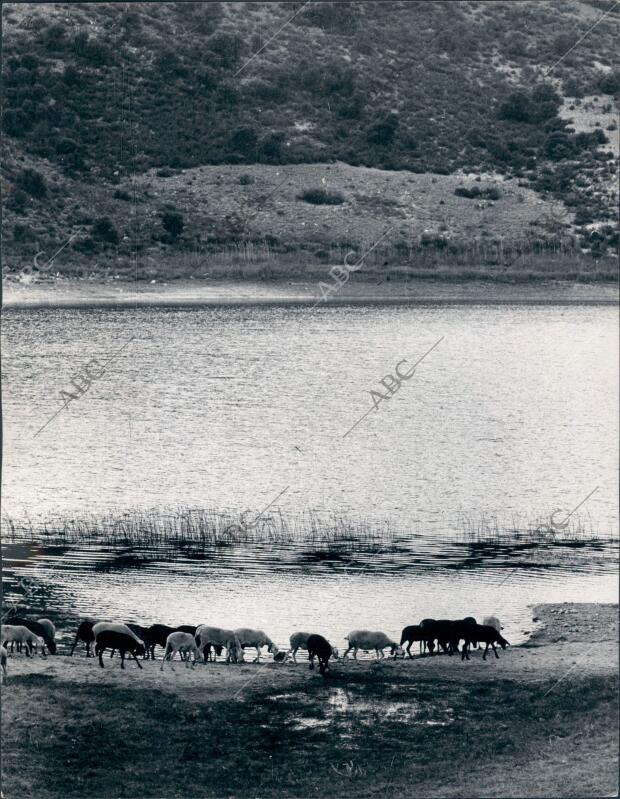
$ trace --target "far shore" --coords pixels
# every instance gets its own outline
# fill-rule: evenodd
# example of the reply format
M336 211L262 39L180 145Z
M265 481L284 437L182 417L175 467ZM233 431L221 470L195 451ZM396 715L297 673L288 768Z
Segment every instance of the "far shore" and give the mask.
M618 283L578 283L570 281L549 281L502 283L480 280L457 282L422 279L384 281L362 280L356 276L340 287L328 278L318 280L235 280L213 279L136 282L121 280L98 281L76 280L37 281L27 284L12 280L3 282L3 306L7 309L29 309L40 308L168 306L277 305L323 306L364 304L455 305L486 305L509 304L538 305L617 305L619 300Z
M145 662L140 670L132 660L122 672L119 660L106 657L104 670L81 652L69 658L62 643L60 654L46 659L9 656L9 683L2 689L3 785L5 796L30 795L46 799L123 796L263 797L342 796L376 797L388 794L422 797L595 797L618 795L618 605L568 604L534 606L531 614L535 630L526 642L482 659L482 651L473 650L470 662L446 655L382 661L337 661L325 678L307 668L307 658L300 653L299 662L226 665L220 662L160 671L161 661Z

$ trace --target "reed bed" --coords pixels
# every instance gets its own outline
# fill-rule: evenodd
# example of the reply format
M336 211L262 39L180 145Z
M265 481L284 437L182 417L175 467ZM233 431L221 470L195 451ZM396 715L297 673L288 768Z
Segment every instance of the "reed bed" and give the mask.
M396 530L390 522L316 511L287 515L275 509L261 515L250 512L224 511L195 507L177 506L75 514L71 516L54 516L33 520L27 517L16 518L5 514L2 518L2 534L4 542L33 542L55 545L105 546L141 550L176 550L202 552L237 545L258 545L302 548L320 553L387 552L410 545L415 539L426 539L427 545L437 546L441 541L472 546L528 547L553 545L586 546L617 540L617 533L602 534L587 516L574 516L563 526L555 529L546 517L532 520L480 512L460 512L440 524L441 530L428 530L419 519L406 530Z
M264 515L179 506L153 509L135 509L122 512L84 513L68 518L64 516L51 517L34 521L29 518L14 518L4 514L2 519L3 537L6 542L37 541L53 544L103 545L142 548L206 549L245 544L300 545L364 551L389 547L395 538L389 523L311 511L286 518L279 510Z
M589 516L584 514L565 519L561 514L556 514L557 520L542 516L532 521L516 514L505 518L479 510L478 512L458 512L456 526L459 539L467 543L485 545L511 545L520 544L539 545L550 544L585 545L616 540L618 535L611 532L603 534L595 525Z

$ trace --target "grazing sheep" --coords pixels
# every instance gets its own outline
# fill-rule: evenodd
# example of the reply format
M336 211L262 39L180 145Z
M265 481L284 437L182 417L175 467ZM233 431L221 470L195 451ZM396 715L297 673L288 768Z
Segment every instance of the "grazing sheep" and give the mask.
M422 620L419 625L423 636L422 640L423 642L423 654L425 654L428 648L430 654L433 654L434 646L433 628L436 623L435 619L426 618Z
M476 619L473 617L465 617L462 622L468 624L472 625L476 625L477 623ZM471 641L471 643L477 650L478 646L478 642L476 641Z
M40 618L42 619L37 619L37 623L41 625L46 631L49 638L55 641L56 630L55 626L51 620L44 618Z
M434 640L436 639L440 648L451 657L455 652L459 653L459 644L462 639L465 643L462 652L462 659L468 658L468 649L470 645L478 643L475 634L476 623L472 616L462 620L437 620L431 625L427 625L425 634ZM434 652L431 647L431 654Z
M257 630L246 628L239 628L234 631L240 641L242 648L249 647L255 647L257 651L257 656L253 662L258 662L260 659L260 650L262 646L267 646L268 652L273 653L274 657L279 651L277 647L265 633L261 630Z
M121 657L121 669L124 669L124 662L126 653L129 652L136 662L139 668L143 668L135 655L144 655L145 651L145 647L143 643L136 638L134 634L129 634L112 629L100 629L95 634L95 653L99 658L100 667L104 668L102 656L105 649L119 650Z
M56 644L52 635L50 635L47 625L41 624L42 622L15 616L11 618L11 624L14 626L24 626L38 637L43 639L45 645L49 650L51 654L56 654ZM53 625L50 621L49 623L53 629ZM45 653L45 649L43 647L43 653Z
M115 622L97 622L93 627L93 633L96 640L100 632L111 631L121 633L132 637L137 643L144 644L143 640L127 625L125 623Z
M0 644L6 647L7 643L25 644L27 657L30 657L32 653L40 642L43 651L44 645L44 640L39 636L34 633L24 625L0 625Z
M227 651L226 663L235 662L243 662L243 649L240 641L234 630L227 630L222 628L212 627L205 625L199 625L196 631L196 640L199 648L203 653L204 662L208 662L205 650L208 645L225 647Z
M486 625L475 625L472 632L478 642L486 644L485 650L483 654L483 660L485 660L490 645L492 647L497 659L500 658L494 645L498 642L504 650L509 643L494 626ZM466 644L464 648L468 645Z
M296 658L296 653L298 649L307 649L307 642L311 634L304 632L296 632L291 635L289 639L291 649L290 652L295 663L297 663Z
M483 618L482 626L490 626L494 628L500 634L502 627L498 618L494 616L488 616Z
M192 625L180 625L174 629L175 631L188 633L195 637L195 632L196 634L197 627ZM189 656L185 652L181 652L180 655L182 660L184 660Z
M169 655L172 670L174 670L173 660L176 652L187 654L187 659L185 660L186 668L190 666L190 655L193 654L193 660L191 664L192 670L195 666L198 653L198 648L194 636L187 632L177 631L170 634L167 639L163 658L160 670L163 671L165 661Z
M2 683L7 683L7 662L8 654L6 648L2 645L0 645L0 665L2 672Z
M410 658L414 656L410 653L411 645L416 641L419 642L420 653L422 653L422 647L424 640L424 634L421 625L412 625L405 627L402 631L401 636L400 647L407 643L406 651Z
M145 632L144 641L148 656L153 660L155 659L154 650L156 645L158 645L165 649L168 636L172 633L176 631L176 628L161 624L154 624L147 628Z
M316 634L311 634L307 640L307 646L310 664L309 667L312 671L314 667L314 657L317 656L319 663L319 670L321 675L325 675L326 670L330 670L328 665L330 657L338 660L338 652L336 648L331 646L327 640L322 635Z
M402 647L382 632L376 632L364 630L354 630L344 637L349 641L348 647L343 656L343 661L349 652L353 649L353 657L357 662L357 653L359 648L365 651L375 650L377 659L384 657L383 649L389 646L391 649L391 654L395 657L399 654L404 654Z
M88 621L82 621L79 625L76 634L75 639L71 648L69 655L72 656L79 641L83 641L86 645L86 656L91 657L91 644L94 642L95 638L93 631L93 627L98 622Z

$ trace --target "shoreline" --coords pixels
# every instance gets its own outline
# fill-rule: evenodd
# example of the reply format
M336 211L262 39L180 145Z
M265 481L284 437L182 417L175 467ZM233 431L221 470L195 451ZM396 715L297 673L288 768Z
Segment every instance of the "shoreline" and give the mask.
M27 659L17 655L9 658L9 685L3 689L4 787L7 796L23 791L41 797L139 795L254 796L294 797L320 794L376 796L390 788L419 796L602 796L617 790L617 721L618 605L565 603L538 605L531 610L537 627L526 642L482 659L480 651L472 651L471 661L445 656L395 660L335 663L326 679L309 670L304 656L295 664L209 664L160 672L161 661L145 662L141 671L132 660L122 672L117 659L105 658L105 669L82 655ZM159 753L156 763L151 759L154 745Z
M433 280L389 281L378 284L368 281L351 281L338 290L328 276L324 281L284 281L186 280L158 283L68 281L44 282L27 285L5 282L3 286L3 308L9 310L36 309L46 307L57 308L242 306L250 305L314 307L375 304L388 305L559 305L618 305L620 295L618 283L581 283L556 281L529 283L498 283L487 281L450 282Z

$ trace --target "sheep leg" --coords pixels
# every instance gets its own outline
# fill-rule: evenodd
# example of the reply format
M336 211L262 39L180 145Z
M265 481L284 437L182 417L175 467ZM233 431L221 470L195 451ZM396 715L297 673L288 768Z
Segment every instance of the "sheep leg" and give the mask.
M354 647L353 652L353 656L355 661L357 662L358 658L357 657L358 647Z
M406 646L406 651L410 659L414 657L411 654L411 648L413 641L409 642L407 648Z
M309 660L310 662L309 669L312 670L314 669L314 654L310 655L309 653Z
M130 653L132 656L134 660L140 669L142 669L143 668L141 664L137 658L136 657L135 653L132 651Z
M125 652L124 650L120 650L121 662L121 669L124 669Z
M486 643L485 650L483 654L483 660L486 660L487 653L489 648L489 643Z
M166 662L166 657L168 653L168 647L166 647L162 661L160 669L160 671L163 671L165 660Z
M104 651L102 647L97 646L95 649L96 654L98 654L99 662L101 668L104 668L104 665L102 657L103 651Z
M76 641L74 641L70 651L69 656L72 656L79 639L78 640L77 634L75 640Z
M495 654L496 659L499 659L499 655L498 654L494 643L491 644L491 645Z
M255 662L259 662L260 660L260 654L261 654L260 650L260 646L257 645L256 648L257 652L257 656L254 661Z
M352 647L350 645L344 653L342 657L343 661L347 659L346 658L348 654Z
M291 653L293 661L295 664L297 663L296 658L296 654L297 648L295 648L291 650Z

